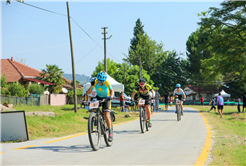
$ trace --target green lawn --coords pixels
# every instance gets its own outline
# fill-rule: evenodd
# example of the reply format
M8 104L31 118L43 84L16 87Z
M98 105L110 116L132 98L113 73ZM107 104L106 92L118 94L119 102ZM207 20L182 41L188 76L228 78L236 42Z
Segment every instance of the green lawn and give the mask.
M199 110L206 118L213 132L213 139L214 143L212 146L212 153L213 161L208 165L246 165L246 147L245 145L246 141L246 113L238 113L237 106L224 106L223 115L224 118L220 118L220 116L218 112L215 113L213 110L209 112L210 106L199 106L189 105L185 107L190 107Z
M46 105L48 106L16 106L15 109L18 110L25 110L25 112L33 112L37 111L48 112L53 111L56 115L56 117L40 116L36 116L32 117L30 116L26 116L26 120L28 129L29 138L30 140L46 138L58 137L85 132L87 131L87 127L88 121L83 117L89 117L90 113L86 113L87 109L78 109L78 112L76 113L71 109L75 106L73 105L56 106L52 106ZM115 108L111 108L117 113L116 117L116 121L112 124L118 124L124 122L133 120L137 118L139 114L135 113L125 113L119 112L119 107ZM129 114L131 116L128 118L124 118L125 114Z

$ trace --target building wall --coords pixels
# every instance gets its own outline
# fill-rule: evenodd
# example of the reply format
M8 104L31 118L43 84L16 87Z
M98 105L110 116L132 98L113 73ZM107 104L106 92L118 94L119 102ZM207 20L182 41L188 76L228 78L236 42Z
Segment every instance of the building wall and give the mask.
M57 106L65 105L66 103L66 95L64 94L50 94L50 105Z

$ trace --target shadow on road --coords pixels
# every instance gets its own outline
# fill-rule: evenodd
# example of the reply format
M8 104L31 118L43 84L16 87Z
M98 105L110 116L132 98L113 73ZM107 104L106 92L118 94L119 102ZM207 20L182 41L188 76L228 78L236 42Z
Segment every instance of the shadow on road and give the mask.
M194 110L184 110L184 113L200 113L198 111ZM167 111L163 111L159 113L173 113L173 115L176 110L169 110ZM199 111L202 112L206 112L204 111Z
M140 130L125 130L121 131L114 131L114 134L139 134L140 132Z
M177 121L177 119L153 119L150 121Z
M42 150L47 150L55 152L68 153L77 153L90 152L94 152L91 147L92 146L87 146L80 145L76 146L43 146L35 147L27 148L27 150L33 149ZM103 149L107 146L103 147L105 145L101 145L103 146L99 148L102 149Z

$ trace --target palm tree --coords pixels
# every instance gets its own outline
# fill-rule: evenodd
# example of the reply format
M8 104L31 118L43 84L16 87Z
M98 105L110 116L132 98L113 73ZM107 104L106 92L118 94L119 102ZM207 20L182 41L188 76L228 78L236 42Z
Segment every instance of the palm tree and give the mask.
M61 68L60 70L57 65L47 65L46 63L46 69L42 69L42 73L39 74L43 77L41 80L52 83L57 84L55 85L49 86L49 92L52 93L60 93L58 92L62 90L62 86L66 83L65 82L63 78L63 73L64 73Z

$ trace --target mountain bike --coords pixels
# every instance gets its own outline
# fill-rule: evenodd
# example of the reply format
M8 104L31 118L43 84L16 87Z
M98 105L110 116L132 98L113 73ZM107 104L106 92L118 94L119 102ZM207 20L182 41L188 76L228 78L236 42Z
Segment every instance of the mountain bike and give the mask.
M88 131L89 141L92 148L95 151L99 150L100 146L101 138L103 135L106 145L109 147L113 145L113 141L111 142L108 141L109 131L109 129L106 123L106 122L103 109L101 112L100 107L105 102L105 98L104 100L95 100L91 102L90 103L89 110L91 111L90 115L88 119ZM113 129L112 119L112 115L111 117L111 125Z
M140 119L140 124L141 132L143 133L145 132L144 128L146 127L146 131L149 131L149 121L146 109L145 100L143 99L139 99L138 103L140 107L140 115L139 113ZM150 98L149 100L151 100Z
M183 113L181 113L181 107L180 103L181 105L181 100L179 100L178 98L174 100L176 100L176 112L174 113L177 113L177 121L181 120L181 115L183 115Z

